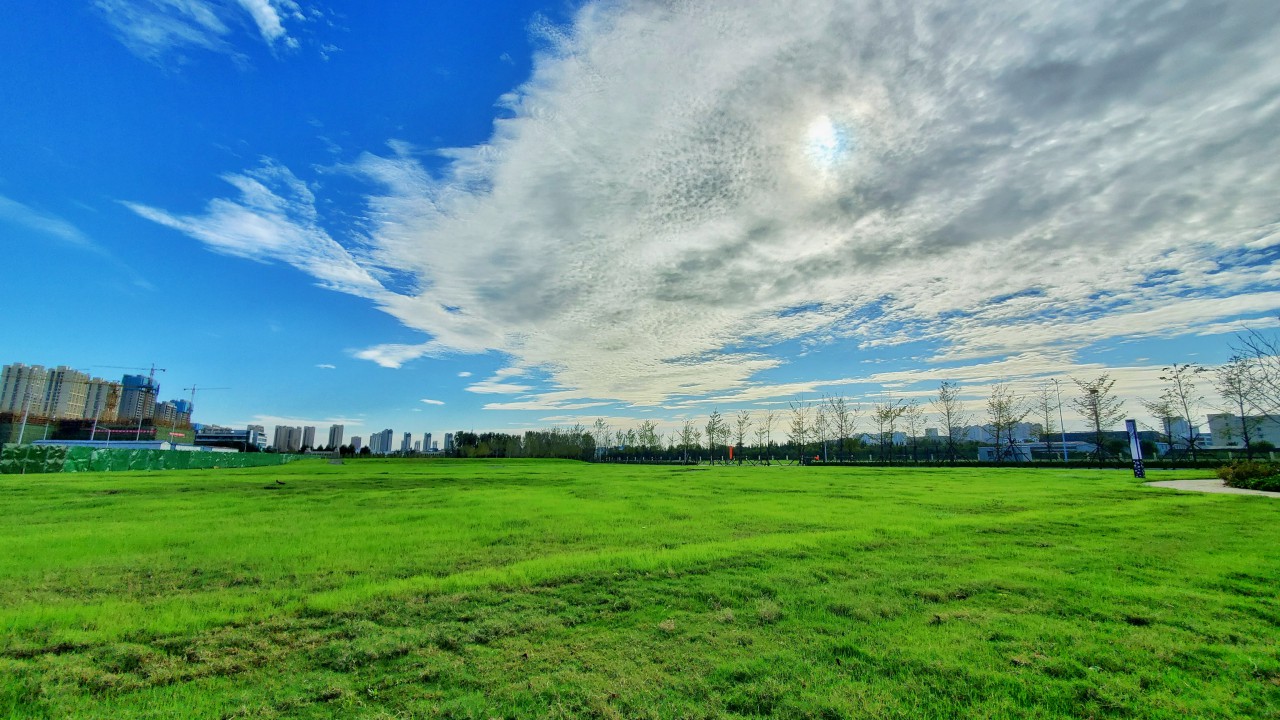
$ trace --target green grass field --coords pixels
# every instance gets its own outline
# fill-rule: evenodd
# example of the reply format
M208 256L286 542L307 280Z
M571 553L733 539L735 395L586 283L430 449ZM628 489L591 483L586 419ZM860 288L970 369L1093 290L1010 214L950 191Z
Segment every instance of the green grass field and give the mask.
M263 469L0 477L0 717L691 718L770 716L792 718L1280 718L1280 502L1269 498L1194 494L1147 488L1121 472L857 468L596 466L556 461L362 461L340 466L309 462Z

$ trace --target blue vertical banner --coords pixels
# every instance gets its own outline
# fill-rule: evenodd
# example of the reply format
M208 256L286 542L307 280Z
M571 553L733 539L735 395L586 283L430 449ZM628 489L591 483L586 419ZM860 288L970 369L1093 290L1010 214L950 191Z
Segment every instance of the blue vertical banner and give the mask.
M1130 419L1125 421L1126 430L1128 434L1133 465L1133 470L1135 478L1145 478L1145 470L1143 462L1141 447L1135 420Z

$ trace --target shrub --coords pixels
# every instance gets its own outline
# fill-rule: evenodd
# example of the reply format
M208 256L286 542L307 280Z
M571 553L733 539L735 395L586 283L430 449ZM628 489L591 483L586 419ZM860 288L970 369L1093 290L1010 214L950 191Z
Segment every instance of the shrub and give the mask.
M1227 486L1237 488L1280 492L1280 467L1269 463L1249 461L1240 461L1218 468L1217 473Z

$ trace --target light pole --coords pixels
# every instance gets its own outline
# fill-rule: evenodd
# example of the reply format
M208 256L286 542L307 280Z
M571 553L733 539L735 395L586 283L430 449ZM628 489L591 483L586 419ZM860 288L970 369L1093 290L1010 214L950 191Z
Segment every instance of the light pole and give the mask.
M1064 464L1069 461L1068 452L1065 437L1065 429L1059 383L1055 377L1052 381L1054 385L1058 403L1058 407L1060 418L1060 430L1064 460Z
M30 406L32 398L30 384L30 377L24 387L24 410L22 420L20 426L20 431L17 440L18 444L22 444L25 434L25 430L28 420Z

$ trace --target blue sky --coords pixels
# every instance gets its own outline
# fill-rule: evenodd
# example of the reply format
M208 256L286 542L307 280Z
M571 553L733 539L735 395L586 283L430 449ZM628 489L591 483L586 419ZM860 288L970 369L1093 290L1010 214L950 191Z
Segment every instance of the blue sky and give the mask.
M803 0L793 3L313 3L302 0L92 0L21 5L0 30L0 249L7 260L3 362L66 364L114 377L104 366L160 366L164 398L190 386L229 387L196 398L199 422L346 424L350 434L542 427L606 417L615 425L703 417L713 408L765 410L831 392L866 400L927 396L943 378L963 383L975 412L992 381L1029 391L1046 379L1112 373L1137 418L1139 398L1158 394L1160 367L1173 362L1222 363L1241 327L1273 328L1280 301L1276 256L1280 177L1280 8L1274 2L920 2L897 10L862 0Z

